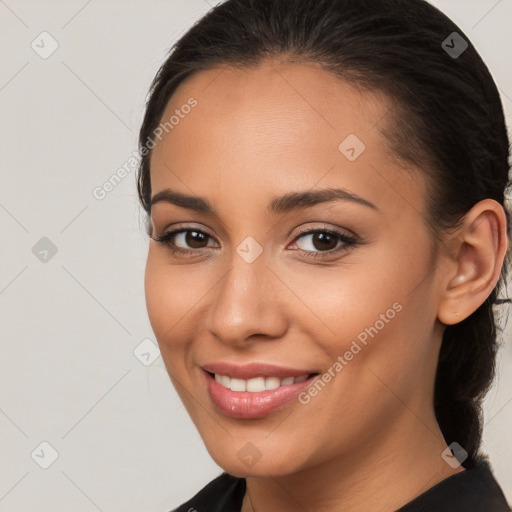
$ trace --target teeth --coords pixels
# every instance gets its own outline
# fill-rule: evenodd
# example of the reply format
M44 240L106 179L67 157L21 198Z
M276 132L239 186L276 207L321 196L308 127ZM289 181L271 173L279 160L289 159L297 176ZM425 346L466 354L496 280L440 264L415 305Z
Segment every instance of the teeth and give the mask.
M266 384L265 380L267 380L263 377L259 377L250 379L244 382L246 382L246 391L255 392L260 392L265 390L266 388Z
M308 375L304 375L296 378L292 377L286 377L282 379L275 377L257 377L249 379L230 378L229 376L215 374L215 380L223 386L234 391L238 391L261 392L267 390L272 390L282 386L292 385L292 384L305 381L308 377Z
M230 378L230 388L234 391L246 391L246 387L247 381L243 379L232 378L231 380Z

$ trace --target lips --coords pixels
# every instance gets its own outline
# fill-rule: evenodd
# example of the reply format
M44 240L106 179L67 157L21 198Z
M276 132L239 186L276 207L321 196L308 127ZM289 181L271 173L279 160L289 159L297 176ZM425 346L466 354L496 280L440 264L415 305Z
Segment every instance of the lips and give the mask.
M228 363L215 363L202 366L206 385L210 398L219 412L231 417L243 419L253 419L263 417L288 405L306 388L312 384L319 374L308 369L288 368L275 365L254 363L242 366L233 365ZM296 406L300 406L297 401Z
M235 378L247 380L258 377L275 377L282 379L292 377L297 378L306 375L306 376L317 372L313 369L302 369L286 367L271 364L259 363L252 363L244 365L236 365L229 363L220 362L216 363L210 363L203 365L203 369L209 373L227 376L231 378Z

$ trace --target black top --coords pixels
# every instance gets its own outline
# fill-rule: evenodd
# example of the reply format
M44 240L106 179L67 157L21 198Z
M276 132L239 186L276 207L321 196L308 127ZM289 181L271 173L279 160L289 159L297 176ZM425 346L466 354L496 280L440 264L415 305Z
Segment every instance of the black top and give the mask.
M455 474L438 483L395 512L510 512L511 510L500 487L494 477L489 462L484 456L480 455L475 460L464 465L466 471ZM224 472L209 483L192 498L171 512L240 512L246 488L246 479L236 477Z

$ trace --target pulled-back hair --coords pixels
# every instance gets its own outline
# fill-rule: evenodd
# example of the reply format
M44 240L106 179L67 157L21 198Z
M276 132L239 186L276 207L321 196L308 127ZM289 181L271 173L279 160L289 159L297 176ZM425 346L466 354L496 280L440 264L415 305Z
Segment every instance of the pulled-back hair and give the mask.
M383 132L399 162L412 164L426 173L429 182L427 223L435 240L445 231L458 227L468 211L482 199L492 198L505 208L508 234L510 239L510 217L505 200L509 186L509 142L499 93L488 69L466 35L445 15L424 0L229 0L212 9L177 41L152 83L139 138L139 150L143 149L159 125L165 108L178 85L197 71L230 66L249 68L273 57L296 62L313 62L351 83L368 90L385 93L392 103ZM456 441L469 453L466 468L471 467L480 447L483 427L482 401L495 376L495 362L498 347L496 305L507 300L497 298L505 284L510 257L509 250L497 286L482 305L462 322L445 327L435 381L434 407L437 420L447 444ZM151 151L141 152L137 186L141 205L149 216L151 191L150 174ZM469 45L459 56L446 51L465 42Z

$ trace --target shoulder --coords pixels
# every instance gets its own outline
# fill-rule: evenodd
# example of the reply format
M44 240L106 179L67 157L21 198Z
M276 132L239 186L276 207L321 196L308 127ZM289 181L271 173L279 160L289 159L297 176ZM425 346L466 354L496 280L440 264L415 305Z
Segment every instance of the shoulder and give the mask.
M480 453L475 459L464 465L467 469L440 482L401 508L396 512L426 512L434 510L438 512L507 512L511 511L502 490L494 477L488 458Z
M236 477L224 472L206 485L195 495L189 500L170 512L240 512L245 491L245 479Z

